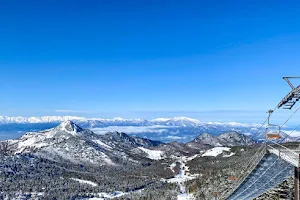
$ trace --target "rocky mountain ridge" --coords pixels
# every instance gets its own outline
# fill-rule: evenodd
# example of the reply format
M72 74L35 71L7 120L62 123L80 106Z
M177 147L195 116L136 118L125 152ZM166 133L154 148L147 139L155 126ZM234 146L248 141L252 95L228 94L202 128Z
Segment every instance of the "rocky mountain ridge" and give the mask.
M98 135L87 129L83 129L71 121L65 121L55 128L37 132L29 132L16 140L9 140L6 149L15 154L18 153L33 153L42 157L54 160L58 160L62 159L71 161L76 163L87 162L92 164L109 165L120 164L124 162L137 162L136 157L139 160L145 158L142 155L136 156L144 152L134 151L133 150L138 147L150 147L159 145L162 142L152 141L152 140L135 137L131 137L124 133L119 133L115 132L102 135Z
M223 133L218 136L214 136L210 134L206 133L204 133L200 135L192 141L186 144L188 146L192 148L200 148L206 145L213 146L213 147L222 146L238 146L251 145L255 143L251 138L245 135L241 134L238 133L234 131L235 132L229 132Z

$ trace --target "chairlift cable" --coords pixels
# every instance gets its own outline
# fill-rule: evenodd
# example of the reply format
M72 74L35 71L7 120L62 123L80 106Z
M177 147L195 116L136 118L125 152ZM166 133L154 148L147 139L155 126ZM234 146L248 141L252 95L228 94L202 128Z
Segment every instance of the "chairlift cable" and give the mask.
M271 166L268 167L264 172L264 173L263 173L250 184L250 186L249 186L244 190L237 196L232 199L234 200L250 188L264 175L265 175L266 172L272 168L279 159L279 157L277 157L277 159L273 162Z
M274 179L278 177L276 176L278 176L288 168L290 166L285 167L282 171L281 171L277 174L269 181L262 186L260 188L256 189L246 196L245 197L244 196L242 200L246 199L248 197L257 191L258 191L262 188L266 186L268 184Z
M281 128L293 117L300 108L299 106L286 121L280 126Z
M285 136L286 137L282 139L279 143L281 143L286 139L295 131L300 127L300 125L299 125L293 129L290 133Z

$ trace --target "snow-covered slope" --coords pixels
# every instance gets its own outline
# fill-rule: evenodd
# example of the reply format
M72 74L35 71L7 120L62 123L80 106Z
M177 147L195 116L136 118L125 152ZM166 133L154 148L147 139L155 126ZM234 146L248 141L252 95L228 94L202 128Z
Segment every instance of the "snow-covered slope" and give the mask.
M164 152L159 150L153 150L142 147L138 147L138 149L139 149L147 154L147 157L153 160L159 160L163 158L163 156Z
M223 151L230 151L230 148L226 147L215 147L213 148L208 150L203 153L202 157L205 157L210 156L215 157L223 153Z
M0 123L4 124L15 123L46 123L59 122L63 122L68 120L87 121L88 119L82 117L70 116L52 116L34 117L22 117L20 116L16 117L0 116Z
M114 165L123 160L137 162L137 160L130 159L132 158L131 150L138 147L147 147L160 145L162 143L142 138L128 136L124 133L120 133L116 132L103 135L98 135L87 129L83 129L71 121L65 121L56 127L48 130L37 132L29 132L16 140L10 140L8 149L15 153L19 153L30 152L40 156L50 158L54 160L65 159L77 163L87 162L92 164L103 165ZM141 159L146 158L143 153L137 154L135 151L134 156L135 159Z
M173 118L159 118L151 120L149 121L152 123L158 125L162 125L177 126L181 126L185 127L190 126L197 126L201 124L201 122L199 120L185 117L177 117Z

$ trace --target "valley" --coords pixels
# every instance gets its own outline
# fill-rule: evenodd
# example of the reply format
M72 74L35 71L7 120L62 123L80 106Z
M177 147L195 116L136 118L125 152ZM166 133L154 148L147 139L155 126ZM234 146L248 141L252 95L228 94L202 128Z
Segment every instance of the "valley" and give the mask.
M256 143L247 136L236 132L225 132L216 136L204 132L189 142L185 143L172 142L165 143L140 137L131 136L121 132L109 132L103 135L99 135L88 129L83 128L71 121L64 121L56 127L36 132L28 132L18 139L0 141L0 152L1 156L0 167L0 197L4 199L72 199L155 199L162 200L167 199L178 200L212 199L214 193L224 192L227 186L234 183L227 178L241 174L240 166L252 156L256 149Z

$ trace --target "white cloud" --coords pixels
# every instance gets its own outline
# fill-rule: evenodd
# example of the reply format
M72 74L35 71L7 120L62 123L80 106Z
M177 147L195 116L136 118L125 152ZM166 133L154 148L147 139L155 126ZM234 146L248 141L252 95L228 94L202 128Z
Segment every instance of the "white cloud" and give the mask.
M104 134L108 132L115 132L113 131L124 132L129 134L144 133L158 133L156 134L171 133L176 134L176 132L174 133L168 130L169 126L165 126L155 125L153 126L112 126L100 128L92 128L91 130L96 133L99 134Z
M164 138L174 140L186 139L186 137L172 136L168 136Z

